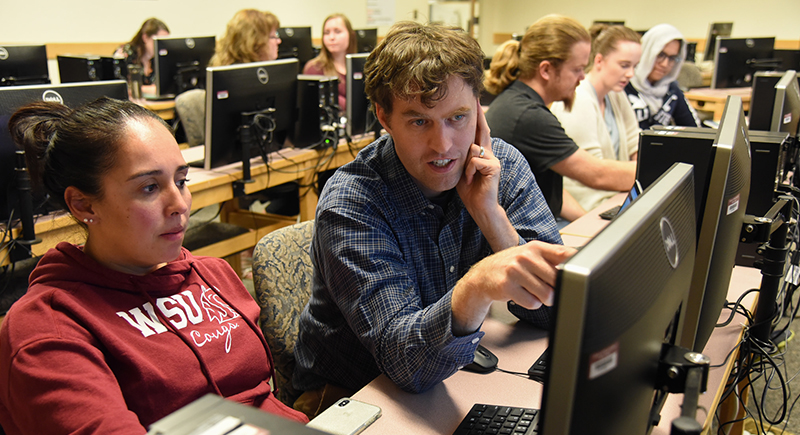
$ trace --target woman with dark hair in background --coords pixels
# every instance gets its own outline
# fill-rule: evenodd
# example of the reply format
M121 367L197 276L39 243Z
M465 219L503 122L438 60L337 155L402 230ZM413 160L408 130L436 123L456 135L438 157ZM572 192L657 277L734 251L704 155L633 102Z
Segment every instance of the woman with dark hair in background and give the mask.
M154 37L159 36L169 36L170 32L165 23L156 18L150 18L143 23L140 29L131 41L119 47L114 54L115 57L126 59L126 64L131 65L138 65L142 67L143 77L143 85L148 87L143 87L142 91L145 93L155 94L155 88L153 81L155 71L153 66L154 50Z
M132 102L102 98L74 110L53 102L38 102L22 107L8 122L15 142L25 150L32 176L87 230L84 246L62 242L46 253L30 276L29 291L10 308L0 330L0 423L7 434L145 434L147 426L209 392L305 423L306 417L276 400L269 383L273 373L271 353L256 323L260 309L229 265L222 259L194 256L181 246L191 210L191 195L186 184L188 169L169 127L157 115Z
M217 42L215 53L208 66L221 66L262 61L275 60L278 56L278 48L281 42L278 32L281 23L274 14L253 9L244 9L237 12L227 25L225 33Z
M303 73L310 74L332 76L338 76L339 80L338 87L338 102L340 111L344 111L346 102L346 55L356 53L356 36L351 24L347 17L340 13L329 15L323 22L323 45L319 55L305 65Z

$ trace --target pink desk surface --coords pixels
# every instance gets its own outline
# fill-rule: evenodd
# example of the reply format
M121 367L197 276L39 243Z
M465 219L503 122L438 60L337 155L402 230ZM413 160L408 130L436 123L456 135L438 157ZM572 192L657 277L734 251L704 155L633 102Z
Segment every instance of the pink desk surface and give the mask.
M600 213L614 206L621 205L627 195L626 193L618 193L601 204L601 205L590 211L580 218L572 222L561 230L562 238L565 236L576 236L592 238L602 229L610 222L599 217Z
M420 394L407 393L399 389L383 374L354 395L355 399L374 404L382 408L382 416L366 430L365 434L451 434L474 403L541 408L542 385L527 378L497 371L489 374L482 374L460 371L432 389ZM499 358L498 368L525 373L547 346L547 333L517 320L505 310L504 304L495 304L482 329L487 334L480 342ZM743 317L739 316L728 326L714 331L704 352L710 357L713 365L720 365L741 337ZM724 367L711 369L708 383L709 391L700 397L700 406L709 410L715 410L732 365L732 358ZM747 289L760 286L760 273L757 269L735 267L728 298L734 300ZM653 430L652 434L669 434L672 419L679 416L683 395L671 395L662 411L662 423ZM698 421L711 420L700 410L697 415ZM721 315L727 317L727 311Z

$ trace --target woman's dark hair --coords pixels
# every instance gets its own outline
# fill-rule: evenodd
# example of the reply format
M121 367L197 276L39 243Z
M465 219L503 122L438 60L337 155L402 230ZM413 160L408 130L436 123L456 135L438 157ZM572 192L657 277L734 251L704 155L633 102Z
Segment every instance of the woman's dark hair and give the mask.
M129 43L129 44L136 52L137 58L141 58L145 50L143 35L147 35L148 37L152 37L160 31L162 30L169 33L169 30L166 24L157 18L148 18L142 25L140 29Z
M156 114L133 102L102 97L75 109L56 102L34 102L22 107L11 116L8 124L12 139L25 152L28 169L34 184L45 189L55 203L68 210L63 194L68 186L73 186L85 194L101 198L103 194L101 179L115 164L118 151L127 136L125 132L130 121L140 119L155 119L171 132L171 128Z

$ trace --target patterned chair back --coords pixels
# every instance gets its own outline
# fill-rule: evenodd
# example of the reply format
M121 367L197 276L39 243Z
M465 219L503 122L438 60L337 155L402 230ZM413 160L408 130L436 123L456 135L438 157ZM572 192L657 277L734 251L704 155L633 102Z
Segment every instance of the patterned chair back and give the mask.
M263 237L256 245L253 256L253 275L257 301L261 308L259 319L260 324L273 356L275 367L276 397L290 407L301 392L294 389L291 381L295 363L293 351L297 339L300 315L311 295L313 269L309 252L313 231L314 221L307 221L276 230Z

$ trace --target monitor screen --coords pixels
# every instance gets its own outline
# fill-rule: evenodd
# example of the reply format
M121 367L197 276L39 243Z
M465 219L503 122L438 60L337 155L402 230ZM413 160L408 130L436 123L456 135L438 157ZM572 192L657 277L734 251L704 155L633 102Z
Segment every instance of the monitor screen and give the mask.
M650 410L660 411L665 396L657 387L657 368L669 345L676 344L681 330L681 312L690 284L695 253L695 221L693 176L691 165L677 164L649 187L616 219L566 262L559 266L555 292L554 321L549 338L549 354L541 410L540 433L547 435L586 434L646 434L652 423Z
M198 88L205 88L205 69L215 51L215 36L189 37L154 37L154 63L156 91L159 97L172 98L186 90Z
M667 168L675 162L694 164L696 185L697 233L697 250L696 263L687 311L687 331L697 331L696 336L689 332L681 341L683 346L698 351L702 350L716 323L723 306L736 256L737 247L751 188L751 150L740 97L729 97L720 125L713 140L705 133L664 134L660 140L647 141L644 133L640 144L637 177L645 188ZM769 186L775 180L770 177ZM766 193L770 201L773 195Z
M778 62L778 66L777 70L782 71L793 70L800 71L800 50L780 49L775 49L773 52L773 56Z
M785 72L774 87L775 93L775 97L772 112L772 116L769 131L788 133L791 137L796 138L798 133L798 124L800 121L800 89L796 72L793 69Z
M26 104L37 101L56 101L71 107L76 107L94 100L102 96L120 99L128 99L127 84L123 81L106 81L104 82L87 82L75 84L18 86L0 88L0 221L6 222L11 214L11 210L15 208L17 195L14 174L15 161L14 156L17 148L10 135L8 128L8 122L11 116L17 109ZM34 192L34 214L43 214L54 209L51 205L43 204L44 196L41 192Z
M378 125L376 116L370 107L370 103L365 93L364 78L363 72L365 63L368 56L368 53L346 54L347 75L346 78L346 106L345 115L347 120L346 129L348 135L352 137L358 135L364 134L371 131Z
M50 83L47 61L46 45L27 45L13 46L7 45L5 46L0 46L0 86L42 84L46 84Z
M755 73L759 71L775 69L777 61L773 58L774 43L775 37L753 38L735 38L721 37L716 39L716 50L711 88L720 88L751 87Z
M70 83L88 81L111 80L126 80L127 76L127 68L124 59L109 57L111 56L85 55L58 55L57 60L59 71L59 78L61 83Z
M708 35L706 39L704 55L703 60L708 61L712 61L715 57L716 41L718 37L730 37L732 34L732 30L733 22L719 22L717 23L710 23L709 28Z
M311 27L283 27L278 29L281 40L278 50L278 59L297 59L299 62L299 68L301 72L308 61L315 57L315 53L312 43L312 36Z
M377 28L367 28L365 29L357 29L355 30L357 45L357 53L369 53L377 46L378 42L378 32Z
M293 127L296 119L298 62L296 58L249 63L207 68L205 155L204 168L209 169L242 161L242 149L237 137L239 128L242 124L243 113L265 111L264 126L268 132L262 139L271 144L281 145L286 135ZM258 148L251 149L251 156L258 156Z

